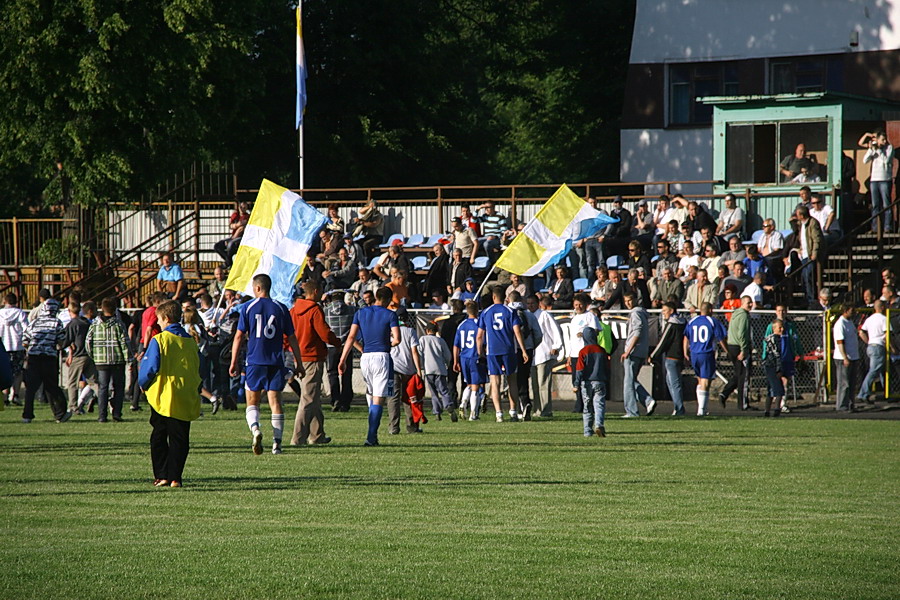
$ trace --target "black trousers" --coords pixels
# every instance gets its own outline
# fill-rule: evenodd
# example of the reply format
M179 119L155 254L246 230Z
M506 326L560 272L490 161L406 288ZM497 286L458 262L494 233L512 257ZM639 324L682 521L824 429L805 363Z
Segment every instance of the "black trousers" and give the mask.
M24 380L26 389L23 418L34 419L34 405L35 395L42 384L45 397L50 403L54 418L59 419L65 415L67 408L67 398L58 383L59 379L59 360L58 356L31 355L27 356L27 366L24 372Z
M530 391L530 380L531 368L534 358L534 350L526 350L529 358L528 363L523 363L520 356L518 356L518 368L515 375L517 380L519 397L521 408L524 411L525 406L531 404Z
M162 416L151 407L150 423L152 427L150 438L150 448L152 465L155 478L171 481L181 481L189 449L190 422L168 417Z
M737 399L739 407L745 409L748 407L749 399L748 381L751 364L751 356L746 354L743 360L738 360L738 356L741 350L740 346L728 344L727 349L734 366L734 372L732 376L726 384L721 393L727 398L732 392L737 391Z
M568 362L571 373L571 377L572 385L575 389L575 404L572 412L577 413L583 413L583 400L581 392L581 386L575 385L575 377L576 373L577 357L569 357Z
M331 396L331 405L343 411L349 410L353 396L352 383L353 368L352 367L352 352L347 362L347 367L342 377L338 372L338 365L341 354L343 350L343 343L340 347L328 347L327 364L327 370L329 385Z

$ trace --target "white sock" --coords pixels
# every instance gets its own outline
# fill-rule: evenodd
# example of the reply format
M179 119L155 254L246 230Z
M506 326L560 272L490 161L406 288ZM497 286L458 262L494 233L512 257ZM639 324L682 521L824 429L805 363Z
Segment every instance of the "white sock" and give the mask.
M460 404L460 408L464 411L467 406L470 398L471 393L471 389L467 387L466 386L463 391ZM471 408L470 411L471 413Z
M79 408L86 402L87 402L93 393L91 386L86 385L80 392L78 402L77 404Z
M709 391L697 388L696 393L698 401L698 415L706 415L706 409L709 396Z
M247 406L245 412L246 419L248 426L252 432L259 429L259 416L260 412L258 406Z
M509 414L511 418L515 418L517 415L517 411L512 409L510 409L509 412Z
M284 414L277 414L273 413L271 416L271 423L273 430L273 442L280 444L282 439L284 426Z

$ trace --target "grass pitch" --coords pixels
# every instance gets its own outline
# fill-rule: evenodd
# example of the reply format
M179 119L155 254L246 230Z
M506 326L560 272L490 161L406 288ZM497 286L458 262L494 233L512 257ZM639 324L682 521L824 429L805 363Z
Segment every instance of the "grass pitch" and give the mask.
M253 456L242 412L206 416L192 426L192 445L182 490L152 488L145 411L123 423L100 424L84 416L58 426L44 406L31 426L18 423L19 411L0 412L0 523L2 527L0 594L3 598L245 598L259 600L278 598L896 598L900 595L898 509L900 494L899 421L735 418L673 418L609 419L607 439L582 438L580 416L558 412L557 420L514 423L431 421L424 435L387 436L383 422L380 448L363 448L365 409L326 418L331 446L287 448L282 456Z

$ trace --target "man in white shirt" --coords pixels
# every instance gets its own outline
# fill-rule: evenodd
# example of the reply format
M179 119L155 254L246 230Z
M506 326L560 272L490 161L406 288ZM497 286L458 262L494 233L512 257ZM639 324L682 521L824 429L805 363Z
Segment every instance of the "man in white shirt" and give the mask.
M763 308L763 289L765 278L765 276L762 271L757 271L753 277L753 281L744 288L741 292L741 296L749 296L752 300L752 310L761 309Z
M660 195L656 210L653 215L653 221L656 228L656 237L663 237L666 233L666 225L673 219L674 211L670 206L669 196L665 195Z
M835 342L835 347L833 356L835 373L836 389L836 400L835 407L837 411L850 412L854 409L852 391L855 386L855 375L856 365L859 359L858 338L852 319L855 313L855 308L850 304L843 304L841 314L833 326L833 335Z
M858 142L860 146L868 149L863 159L864 164L871 163L869 186L872 203L873 231L877 230L878 222L883 217L884 232L892 232L892 220L889 212L882 217L876 217L891 204L891 190L893 166L893 149L883 131L877 131L873 133L864 133Z
M860 329L859 336L867 346L866 351L869 363L868 371L857 395L857 400L870 402L874 394L870 394L871 386L875 383L882 380L885 363L886 351L886 336L887 320L885 314L885 303L877 299L874 304L874 313L867 318Z
M832 244L840 238L841 234L839 224L836 222L834 210L826 204L824 197L817 193L813 193L811 196L810 216L818 221L821 227L827 244Z
M600 331L600 321L594 313L587 310L590 303L590 297L582 292L574 295L573 304L574 312L571 317L569 328L568 360L572 379L572 384L576 397L576 403L573 412L582 414L583 408L580 386L576 385L575 380L578 353L585 346L581 333L585 327L591 327Z
M690 240L686 240L683 247L684 251L684 256L679 261L678 267L675 275L684 281L686 278L690 267L694 266L699 268L701 257L694 253L694 243Z
M526 300L527 308L536 316L543 337L541 342L534 350L534 358L531 369L532 402L537 404L533 415L546 418L552 417L551 391L552 387L552 370L559 358L563 346L562 329L549 311L552 306L552 298L546 295L541 298L539 308L534 296L529 296Z
M719 236L727 240L735 236L741 237L744 218L744 211L736 206L736 197L730 193L725 196L725 202L726 208L720 212L716 233Z

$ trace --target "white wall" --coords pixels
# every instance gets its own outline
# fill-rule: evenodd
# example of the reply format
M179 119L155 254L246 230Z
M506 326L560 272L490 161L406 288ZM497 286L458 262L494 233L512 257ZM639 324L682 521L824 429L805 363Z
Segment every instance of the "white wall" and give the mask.
M690 180L700 181L713 179L712 165L712 127L692 129L622 129L620 133L620 177L623 182ZM710 184L696 186L681 186L671 190L689 194L695 193L701 194L710 192ZM657 191L648 189L646 193L654 193Z
M639 63L760 58L766 57L896 49L900 47L900 4L895 0L638 0L630 63ZM851 31L859 31L859 46L851 50L849 46Z

